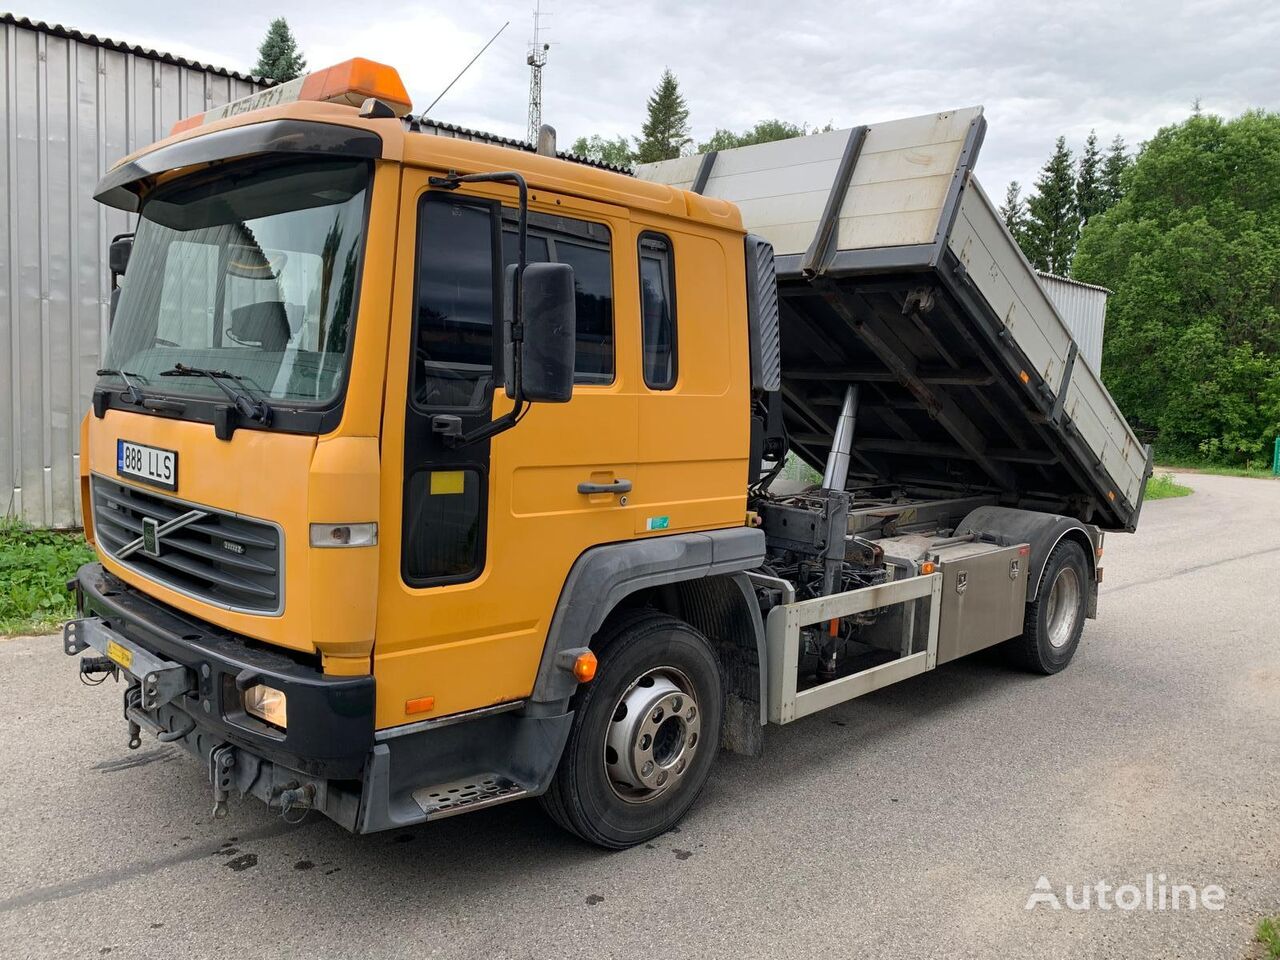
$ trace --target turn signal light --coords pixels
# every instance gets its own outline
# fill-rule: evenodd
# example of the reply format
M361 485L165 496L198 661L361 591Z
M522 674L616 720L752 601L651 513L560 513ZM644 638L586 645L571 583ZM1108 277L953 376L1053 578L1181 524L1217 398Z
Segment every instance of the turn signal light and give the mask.
M573 673L578 682L583 683L592 681L597 673L598 662L594 653L588 650L578 656L575 660L573 666Z

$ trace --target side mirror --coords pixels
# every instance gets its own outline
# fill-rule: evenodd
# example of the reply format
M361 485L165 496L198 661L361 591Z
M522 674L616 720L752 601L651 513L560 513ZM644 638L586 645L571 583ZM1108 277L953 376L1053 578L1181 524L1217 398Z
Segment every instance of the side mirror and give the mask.
M118 278L126 273L133 245L134 235L128 234L115 237L109 247L109 268L112 275L112 283L113 289L117 284Z
M109 313L109 326L113 323L120 295L119 278L125 274L132 250L134 234L123 234L115 237L109 245L108 258L111 275L111 287Z
M573 266L559 263L533 263L526 266L523 276L521 303L523 342L520 376L520 393L528 402L563 403L571 399L573 389L576 339L576 306Z

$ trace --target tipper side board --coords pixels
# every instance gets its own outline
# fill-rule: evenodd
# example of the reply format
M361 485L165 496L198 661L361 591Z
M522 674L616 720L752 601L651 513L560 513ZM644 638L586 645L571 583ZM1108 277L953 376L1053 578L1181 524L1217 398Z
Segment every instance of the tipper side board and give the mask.
M818 469L827 457L844 390L852 382L861 388L850 478L861 484L890 483L931 491L992 493L1008 505L1068 514L1110 529L1134 528L1150 457L1095 374L1083 361L1063 320L971 172L986 129L980 106L643 165L636 175L736 202L748 230L774 243L782 309L783 400L792 449Z

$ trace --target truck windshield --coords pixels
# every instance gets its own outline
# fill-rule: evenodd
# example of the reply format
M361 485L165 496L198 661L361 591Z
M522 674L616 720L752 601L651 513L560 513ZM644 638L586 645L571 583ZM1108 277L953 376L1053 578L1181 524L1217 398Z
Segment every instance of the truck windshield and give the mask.
M104 360L104 382L119 383L122 370L149 394L223 400L224 394L209 376L171 376L177 364L225 372L258 396L288 406L329 406L342 392L353 331L357 282L371 169L366 161L313 160L219 169L158 190L143 206Z

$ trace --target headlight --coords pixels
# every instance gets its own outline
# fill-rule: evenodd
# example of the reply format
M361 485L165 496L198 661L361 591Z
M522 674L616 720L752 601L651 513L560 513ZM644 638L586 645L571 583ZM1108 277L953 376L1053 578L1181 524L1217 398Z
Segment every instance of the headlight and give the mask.
M245 712L283 730L287 728L287 698L283 692L268 686L259 684L247 688L243 695L243 704Z

